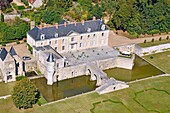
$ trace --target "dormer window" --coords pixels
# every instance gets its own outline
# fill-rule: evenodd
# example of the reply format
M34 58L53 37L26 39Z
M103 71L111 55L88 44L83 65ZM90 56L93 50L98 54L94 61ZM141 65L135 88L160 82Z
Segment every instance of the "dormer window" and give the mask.
M55 38L59 37L58 36L58 33L55 33Z
M91 28L89 28L88 27L87 32L91 32Z
M43 40L45 39L45 34L41 34L40 39Z

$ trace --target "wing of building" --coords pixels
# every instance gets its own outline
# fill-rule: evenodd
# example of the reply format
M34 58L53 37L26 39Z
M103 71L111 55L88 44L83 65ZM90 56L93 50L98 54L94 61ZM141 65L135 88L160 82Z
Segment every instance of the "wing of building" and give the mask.
M108 45L108 39L109 31L106 27L102 20L92 20L90 21L84 21L76 23L77 22L75 22L71 24L64 22L64 24L57 24L53 26L49 27L41 28L36 27L31 30L27 33L27 43L32 46L35 47L40 47L49 45L50 46L58 52L60 53L74 50L78 50L92 48L97 47L104 46Z

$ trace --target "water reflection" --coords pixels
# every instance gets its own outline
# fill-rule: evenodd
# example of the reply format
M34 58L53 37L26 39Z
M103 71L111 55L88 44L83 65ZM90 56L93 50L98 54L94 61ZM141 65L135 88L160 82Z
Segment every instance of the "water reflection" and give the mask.
M132 70L125 69L119 68L115 68L107 70L104 71L107 73L108 77L113 77L118 80L125 81L127 82L130 81L134 80L148 77L157 75L165 73L161 71L152 65L147 62L143 59L137 56L136 57L134 63L135 64Z
M57 82L59 83L55 83L51 86L48 86L47 84L47 80L44 78L40 78L32 80L42 94L45 99L49 102L61 99L72 96L83 93L95 90L96 86L96 81L90 81L90 76L80 76L82 77L77 77L75 78L62 81Z

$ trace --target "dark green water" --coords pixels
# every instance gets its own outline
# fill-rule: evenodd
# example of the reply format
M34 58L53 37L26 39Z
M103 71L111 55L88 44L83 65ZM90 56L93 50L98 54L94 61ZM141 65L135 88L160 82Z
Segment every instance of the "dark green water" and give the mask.
M137 56L136 57L134 62L134 66L132 70L125 69L119 68L115 68L103 71L107 73L108 77L114 77L115 79L128 82L131 81L138 79L144 78L157 75L165 73L163 72L147 62L141 58Z
M49 102L61 99L68 97L77 95L78 94L84 93L95 90L96 88L96 81L90 81L90 76L80 76L82 77L78 77L66 80L60 81L58 83L54 83L52 86L48 86L47 84L47 80L44 78L40 78L31 80L36 86L39 90L43 96L47 101L48 102Z

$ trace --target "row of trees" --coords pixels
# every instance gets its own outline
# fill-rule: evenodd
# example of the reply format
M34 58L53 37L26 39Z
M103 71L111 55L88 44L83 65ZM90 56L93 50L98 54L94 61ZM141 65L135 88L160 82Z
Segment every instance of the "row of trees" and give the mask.
M18 18L16 18L14 22L13 21L12 25L9 25L3 22L0 22L0 42L7 42L9 41L18 39L19 40L25 37L26 37L26 33L29 29L29 25L25 22L21 20Z
M115 12L109 23L110 26L115 28L116 30L120 30L127 31L131 34L137 37L141 34L154 34L162 32L166 32L170 31L170 0L120 0L116 3Z

